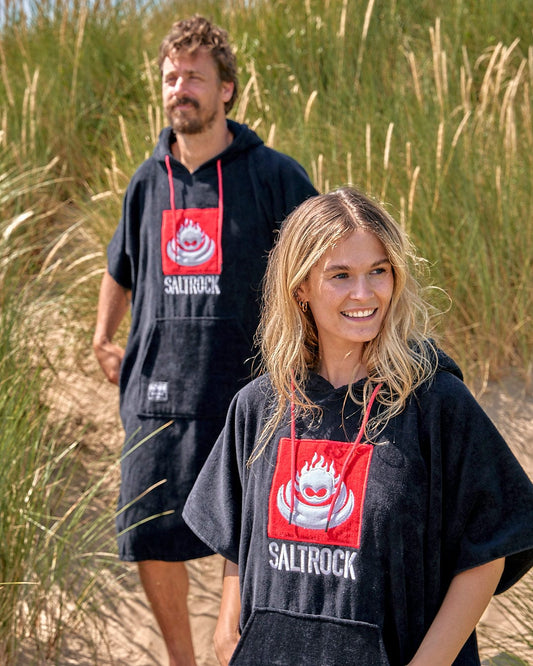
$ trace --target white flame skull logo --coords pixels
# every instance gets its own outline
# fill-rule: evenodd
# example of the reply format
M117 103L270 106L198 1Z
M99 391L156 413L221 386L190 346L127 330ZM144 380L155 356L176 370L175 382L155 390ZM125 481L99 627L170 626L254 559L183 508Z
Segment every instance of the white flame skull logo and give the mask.
M294 511L292 518L293 524L310 529L325 529L331 503L340 479L335 473L334 461L327 463L322 455L319 460L316 451L310 465L307 461L296 475L295 484ZM349 518L354 508L354 501L353 492L348 490L343 482L329 523L329 527L334 527L339 525ZM277 497L277 505L284 518L289 522L290 514L292 479L285 485L280 486Z
M209 260L213 255L215 251L215 243L203 230L199 224L190 219L186 218L172 239L168 242L166 247L167 255L173 262L183 266L197 266L202 264Z

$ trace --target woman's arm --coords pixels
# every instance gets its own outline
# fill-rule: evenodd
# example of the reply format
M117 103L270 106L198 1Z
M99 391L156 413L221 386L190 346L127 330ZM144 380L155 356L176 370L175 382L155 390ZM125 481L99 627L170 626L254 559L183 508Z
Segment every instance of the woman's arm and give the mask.
M214 635L214 640L215 652L219 662L223 666L227 666L230 659L240 638L239 625L239 620L241 607L239 581L238 566L230 561L226 560L224 571L224 579L219 617Z
M450 666L471 634L489 603L504 570L505 557L460 573L453 578L442 604L436 616L415 655L408 666Z

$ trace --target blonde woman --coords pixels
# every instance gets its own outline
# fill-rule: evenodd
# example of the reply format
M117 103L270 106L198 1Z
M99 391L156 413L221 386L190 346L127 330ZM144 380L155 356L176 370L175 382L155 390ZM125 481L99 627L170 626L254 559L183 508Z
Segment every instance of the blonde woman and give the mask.
M269 261L264 288L264 307L259 333L265 373L238 393L229 409L226 424L187 501L184 518L198 536L227 559L223 597L215 644L220 664L253 665L463 666L480 664L474 629L492 595L510 587L533 563L533 486L496 430L463 383L459 369L429 338L430 313L417 277L420 265L404 232L384 209L354 189L344 188L303 202L286 220Z

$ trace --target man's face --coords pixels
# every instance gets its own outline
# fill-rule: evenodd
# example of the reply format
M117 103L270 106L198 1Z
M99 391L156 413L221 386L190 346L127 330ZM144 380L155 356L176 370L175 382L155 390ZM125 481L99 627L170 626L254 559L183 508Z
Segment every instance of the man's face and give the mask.
M220 81L215 62L209 52L201 48L192 55L180 51L173 59L165 58L162 68L162 94L164 110L169 123L176 134L198 134L210 129L220 117L225 118L224 103L230 99L233 92L233 83Z

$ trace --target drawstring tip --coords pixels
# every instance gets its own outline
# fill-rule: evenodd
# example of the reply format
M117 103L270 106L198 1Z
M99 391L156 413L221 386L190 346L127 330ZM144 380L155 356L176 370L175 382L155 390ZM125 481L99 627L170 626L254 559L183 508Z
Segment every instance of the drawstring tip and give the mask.
M329 527L330 521L330 519L328 519L326 523L325 530L325 532L327 532Z

